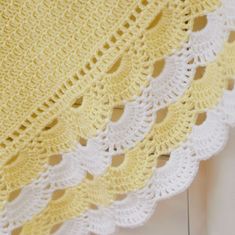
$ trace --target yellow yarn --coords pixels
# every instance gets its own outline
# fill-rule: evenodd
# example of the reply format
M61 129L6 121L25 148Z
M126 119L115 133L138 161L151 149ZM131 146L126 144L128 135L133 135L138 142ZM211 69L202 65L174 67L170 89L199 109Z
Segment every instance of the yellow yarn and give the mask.
M71 125L73 130L81 120L79 131L66 138L61 138L59 147L57 142L52 148L51 154L70 148L76 143L78 135L86 137L93 135L104 126L109 117L110 108L114 105L139 94L142 87L147 85L146 74L150 74L154 60L167 55L180 47L187 38L192 26L193 12L200 14L216 8L220 2L213 0L205 0L198 3L194 0L178 0L128 1L122 0L115 4L113 0L96 2L96 0L82 1L53 1L49 0L39 1L28 1L13 1L11 5L6 1L1 1L0 6L2 10L0 40L1 81L0 92L1 101L0 120L1 127L0 134L0 161L2 165L16 154L45 128L47 124L58 118L58 126L64 119L67 130ZM72 106L76 99L82 96L88 97L86 102L95 106L95 111L90 111L83 107L83 117L75 112ZM124 62L128 59L132 63L120 68L121 77L115 82L115 74L109 75L110 68L121 58ZM102 103L97 104L87 91L93 82L103 80L95 89L99 92ZM164 6L159 23L159 30L152 26L153 21ZM103 106L107 92L115 95L109 101L110 107ZM100 89L110 77L114 77L111 84L107 84L107 91ZM51 135L44 134L45 144ZM98 120L92 121L95 112ZM121 80L124 75L125 82ZM134 62L137 66L133 66Z
M28 235L30 234L43 235L49 234L49 232L54 225L77 216L89 208L91 204L102 205L106 205L112 202L118 194L122 194L143 187L152 174L153 170L156 165L156 159L161 155L176 147L185 140L195 122L197 114L215 106L218 102L231 76L235 76L235 69L231 69L231 64L235 64L235 43L227 43L223 52L216 61L208 65L204 75L200 80L193 81L192 85L178 102L169 106L169 112L165 120L159 124L155 124L150 132L143 141L138 144L131 150L125 153L125 162L117 168L112 167L102 176L98 177L91 181L87 180L77 187L67 189L63 197L55 201L52 200L47 207L43 211L24 226L21 234Z
M50 130L42 131L38 137L37 137L16 155L17 160L3 168L4 181L3 184L7 184L8 191L10 192L28 183L33 179L43 170L43 166L48 160L48 156L59 153L66 150L77 143L79 136L86 138L95 134L97 130L102 129L110 117L112 109L115 105L120 104L122 100L128 100L133 96L140 93L142 87L148 84L146 77L150 74L151 66L155 59L160 58L164 55L168 54L173 48L178 48L180 44L180 40L174 42L174 37L167 37L171 31L180 37L181 40L187 40L187 30L191 30L193 17L184 14L190 10L189 6L192 7L194 2L190 0L190 6L188 1L179 1L178 5L173 2L168 4L162 11L162 15L157 26L166 34L167 40L162 37L162 34L157 33L154 27L145 32L147 40L137 40L134 45L121 56L120 55L121 63L118 70L113 73L111 65L109 68L106 76L97 80L92 86L84 91L82 96L83 101L81 107L77 110L73 107L74 99L72 103L72 107L68 107L66 111L57 117L57 124ZM143 54L150 54L154 52L154 56L147 61L147 56ZM169 25L169 20L165 17L169 12L171 13L169 17L173 23ZM161 49L163 44L161 40L164 40L164 44L167 49L165 52ZM154 49L151 39L158 41ZM174 27L182 23L185 27ZM135 50L135 45L139 49ZM149 39L150 43L146 43ZM204 10L204 7L199 8ZM204 4L206 6L211 4Z
M1 138L0 143L1 162L3 163L27 143L46 126L49 121L61 112L69 112L72 102L83 93L93 80L102 78L114 60L124 53L126 49L139 38L153 17L167 1L120 1L116 4L111 0L99 1L98 5L96 0L82 1L56 1L46 0L44 1L15 1L11 4L7 1L1 1L2 15L0 20L3 27L1 31L1 53L0 58L1 62L1 106L0 115L1 127L0 134Z

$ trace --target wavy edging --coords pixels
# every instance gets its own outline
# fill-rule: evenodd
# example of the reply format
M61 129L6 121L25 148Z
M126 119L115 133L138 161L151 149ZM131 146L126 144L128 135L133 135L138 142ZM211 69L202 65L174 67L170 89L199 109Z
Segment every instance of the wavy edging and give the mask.
M232 91L225 91L222 99L216 108L207 112L207 119L202 125L194 127L191 134L186 142L177 149L171 152L169 161L162 167L156 169L153 176L148 183L143 189L130 193L124 200L114 202L110 207L106 208L100 207L96 210L90 210L80 217L65 222L53 235L81 235L93 233L100 234L111 234L115 232L116 226L121 227L126 227L130 228L140 226L147 222L154 211L157 202L170 198L184 191L190 186L198 171L200 161L208 159L223 150L228 139L229 131L229 127L235 127L235 89Z

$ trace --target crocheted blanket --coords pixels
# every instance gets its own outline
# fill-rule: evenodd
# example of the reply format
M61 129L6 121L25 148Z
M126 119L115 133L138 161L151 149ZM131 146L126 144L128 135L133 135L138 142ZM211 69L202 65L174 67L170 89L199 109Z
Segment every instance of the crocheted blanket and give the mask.
M112 234L116 226L133 227L144 223L153 212L157 201L170 197L184 190L189 186L197 172L200 160L205 160L222 150L228 137L229 126L235 126L235 91L233 87L235 75L235 0L229 0L96 0L1 0L0 5L0 209L0 234L42 235L53 234L59 235ZM164 166L160 166L159 159L166 155L170 158Z

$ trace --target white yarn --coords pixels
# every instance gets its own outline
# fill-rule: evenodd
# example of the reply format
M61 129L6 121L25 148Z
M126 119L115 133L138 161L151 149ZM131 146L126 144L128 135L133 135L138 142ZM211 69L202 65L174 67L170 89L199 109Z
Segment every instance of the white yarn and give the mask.
M83 235L92 233L101 234L112 234L115 230L115 226L126 227L134 227L139 226L146 222L152 214L158 201L169 198L186 190L194 179L199 167L200 161L208 159L212 155L216 154L222 150L227 140L229 132L229 125L233 127L234 123L229 121L235 119L235 112L230 113L230 106L235 110L235 90L231 91L225 91L223 98L218 106L213 110L207 111L207 118L203 124L199 126L194 126L191 134L186 142L177 149L172 151L168 162L162 167L156 169L152 177L144 188L135 192L130 193L126 198L121 201L115 201L110 207L105 209L101 207L96 210L90 210L80 217L65 222L55 235ZM223 109L223 116L230 115L229 119L223 119L218 111ZM105 222L101 224L100 218L105 218ZM228 109L223 104L229 103L230 105ZM78 230L82 228L84 230Z

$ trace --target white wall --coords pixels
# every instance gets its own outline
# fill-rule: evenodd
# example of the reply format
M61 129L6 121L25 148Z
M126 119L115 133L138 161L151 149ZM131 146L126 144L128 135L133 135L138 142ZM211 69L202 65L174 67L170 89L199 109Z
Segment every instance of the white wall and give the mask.
M207 192L207 227L208 235L235 235L235 128L230 134L230 139L227 145L222 153L210 160L207 164L208 183Z

